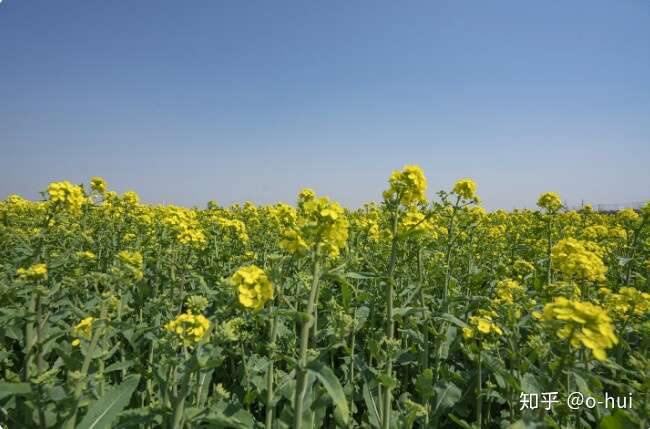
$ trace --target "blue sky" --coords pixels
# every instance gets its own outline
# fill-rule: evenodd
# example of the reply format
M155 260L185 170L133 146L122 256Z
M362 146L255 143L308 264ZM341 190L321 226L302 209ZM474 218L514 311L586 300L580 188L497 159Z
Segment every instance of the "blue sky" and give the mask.
M650 4L647 0L546 2L496 1L338 1L316 2L195 0L191 2L142 0L136 2L2 0L0 6L0 199L14 192L33 199L52 180L86 181L91 175L103 175L115 191L136 190L145 202L203 206L210 199L226 204L247 200L259 203L294 201L296 193L306 185L351 207L379 198L391 171L405 164L420 164L428 176L430 192L450 188L458 177L473 177L487 208L532 206L540 192L556 191L570 202L616 203L650 199Z

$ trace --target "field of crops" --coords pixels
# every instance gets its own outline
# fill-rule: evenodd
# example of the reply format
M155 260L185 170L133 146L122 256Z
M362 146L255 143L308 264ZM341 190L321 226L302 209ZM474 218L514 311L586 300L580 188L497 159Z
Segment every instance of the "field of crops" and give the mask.
M5 428L195 428L437 428L560 427L647 428L650 422L650 207L601 215L587 206L578 211L566 211L559 196L551 192L539 196L538 209L487 212L481 208L476 185L470 178L457 181L450 191L428 192L424 172L414 165L391 174L381 201L351 211L307 188L299 192L296 204L222 206L212 201L203 210L141 204L136 193L115 194L100 177L83 186L59 181L48 185L40 202L11 196L0 203L0 424ZM601 400L607 395L620 399L617 406L572 406L566 399L573 391Z

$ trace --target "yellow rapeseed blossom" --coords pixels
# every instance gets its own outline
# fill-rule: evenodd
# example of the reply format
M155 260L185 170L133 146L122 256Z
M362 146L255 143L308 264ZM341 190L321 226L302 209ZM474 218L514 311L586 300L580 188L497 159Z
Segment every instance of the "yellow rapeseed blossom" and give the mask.
M383 196L386 201L395 201L406 206L421 203L426 203L426 197L425 193L427 189L427 181L423 171L419 166L413 165L408 165L403 167L402 171L394 170L389 179L389 189L383 192Z
M135 251L120 251L118 254L118 258L123 262L128 265L138 268L142 268L143 261L143 257L139 252Z
M380 237L379 214L379 210L374 204L366 204L363 209L354 213L351 219L354 226L361 232L366 235L369 241L378 241Z
M607 288L600 288L599 291L602 297L603 304L615 318L622 320L626 320L631 316L643 317L650 312L650 293L643 292L631 287L623 287L616 294Z
M545 209L549 212L555 212L561 208L563 204L560 197L557 193L553 192L548 192L540 195L536 204L541 208Z
M553 246L551 253L552 264L568 279L572 279L594 281L605 281L606 268L599 254L602 250L590 243L577 240L573 238L567 238L561 240Z
M239 269L232 275L231 280L238 290L239 296L239 302L245 307L257 310L262 308L266 302L274 297L274 293L273 286L264 271L255 265L249 265Z
M76 338L72 341L72 346L76 347L80 345L80 338L90 340L92 335L92 328L95 317L89 316L80 321L73 329L73 334Z
M138 204L139 202L139 197L137 193L133 191L128 191L123 193L122 197L122 201L128 205L134 206Z
M89 251L78 251L77 253L76 251L76 256L80 259L86 260L87 261L91 261L96 259L96 255L93 252Z
M468 200L476 199L477 185L473 180L468 178L460 179L455 183L452 192L461 197Z
M43 263L38 263L33 265L26 269L22 268L17 269L16 273L20 279L25 280L30 280L34 281L47 279L47 265Z
M341 248L345 246L347 241L349 224L344 210L338 203L331 201L326 197L316 197L309 193L306 200L303 195L304 191L298 196L299 211L295 227L283 230L283 237L279 243L280 247L291 253L302 253L308 250L319 248L327 255L333 258L338 256Z
M143 271L143 257L139 252L135 251L120 251L117 256L119 261L126 267L136 280L141 280L144 274Z
M630 208L627 208L620 211L616 214L616 216L620 222L624 223L629 224L633 223L639 220L640 216L636 211Z
M562 297L558 297L551 303L545 305L542 316L542 321L561 325L555 334L561 339L567 339L573 347L583 346L591 350L595 358L603 362L607 357L605 350L613 347L618 341L614 331L614 327L608 314L602 307L591 303L572 300Z
M64 207L77 212L87 200L82 188L78 185L75 185L67 181L63 181L61 182L54 182L50 183L47 189L47 193L50 201L56 204L60 204Z
M477 334L482 336L493 335L502 335L503 331L493 320L496 315L495 311L485 310L479 310L476 315L470 316L468 326L463 329L463 336L466 338L474 338Z
M501 304L512 304L519 300L523 296L525 292L524 287L515 280L511 279L505 279L498 282L496 286L496 296L493 302L498 305Z
M238 219L231 219L225 216L225 214L217 213L210 218L223 230L231 232L241 243L247 243L249 240L245 223Z
M173 206L160 208L160 212L164 224L168 225L176 233L176 237L179 242L185 245L190 245L199 248L203 248L206 244L206 237L199 224L196 212L192 210Z
M191 313L184 313L179 315L173 320L164 325L165 330L176 335L185 346L191 346L203 340L209 330L210 324L209 320L200 314L195 315Z
M91 189L101 194L102 194L106 191L107 187L107 183L106 182L102 177L95 176L90 179Z

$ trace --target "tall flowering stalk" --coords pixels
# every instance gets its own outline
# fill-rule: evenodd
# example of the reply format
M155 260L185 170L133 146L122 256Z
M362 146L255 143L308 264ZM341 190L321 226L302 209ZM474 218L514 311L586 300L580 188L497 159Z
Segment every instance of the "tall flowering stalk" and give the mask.
M325 197L317 197L314 191L305 188L298 196L298 215L295 225L289 227L283 231L283 238L280 243L280 247L293 254L307 254L312 260L312 279L305 318L300 321L300 331L298 343L298 361L296 371L296 385L294 395L294 428L301 429L304 401L307 391L307 360L310 332L315 320L315 314L323 265L327 259L333 259L338 257L347 240L349 223L343 209L336 203Z
M385 204L390 214L391 249L386 272L386 323L385 330L386 344L392 344L394 337L394 320L395 270L397 258L398 243L400 238L399 230L400 218L403 212L413 208L418 204L426 204L426 196L427 182L423 172L419 166L405 166L402 171L393 171L389 179L389 188L383 194ZM383 389L383 403L381 404L382 428L386 429L390 428L391 415L393 364L393 353L387 353L384 377L386 383Z
M559 211L563 204L558 194L554 192L547 192L539 196L537 203L538 207L545 210L546 214L547 238L547 284L552 283L552 262L551 253L553 244L552 242L553 220L555 214Z

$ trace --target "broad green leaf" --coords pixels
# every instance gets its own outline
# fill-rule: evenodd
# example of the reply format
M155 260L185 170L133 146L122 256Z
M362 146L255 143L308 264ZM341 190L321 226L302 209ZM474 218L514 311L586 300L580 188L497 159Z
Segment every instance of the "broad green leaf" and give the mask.
M344 422L347 422L349 418L349 410L348 405L342 386L332 370L320 361L312 361L307 365L306 369L315 375L325 388L337 407Z
M639 427L638 424L634 424L629 417L627 413L621 410L616 410L613 414L605 417L601 420L600 425L600 429L630 429Z
M459 319L455 316L451 314L447 313L444 314L439 317L461 328L468 327L467 323Z
M109 427L123 409L127 406L134 391L138 385L141 376L134 376L127 379L121 384L107 391L104 395L91 405L87 413L77 427L77 429L99 429Z
M31 393L31 387L29 383L20 383L0 382L0 399L10 396L17 395L23 395Z

